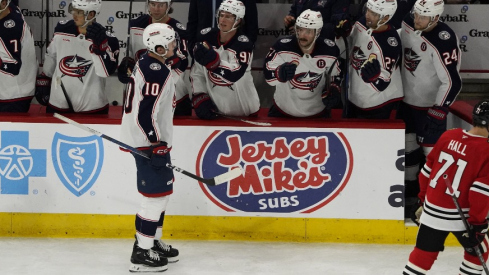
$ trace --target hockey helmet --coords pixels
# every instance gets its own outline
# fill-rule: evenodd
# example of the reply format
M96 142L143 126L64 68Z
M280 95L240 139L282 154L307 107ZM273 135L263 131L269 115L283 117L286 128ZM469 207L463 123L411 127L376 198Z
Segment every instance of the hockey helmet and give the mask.
M159 46L163 47L167 52L171 43L176 43L176 35L174 29L170 26L166 24L162 23L153 23L148 26L144 29L143 36L143 40L144 44L149 51L154 53L163 58L164 54L162 55L157 53L157 47Z
M224 0L220 5L217 16L219 16L219 12L221 11L225 11L230 13L236 16L236 20L234 21L238 21L238 19L240 19L244 18L245 14L245 7L243 3L243 2L236 0Z
M489 125L489 100L482 100L474 106L473 113L473 123L471 123L475 126L486 127L486 129Z
M304 28L312 29L316 29L318 32L322 29L323 25L323 19L321 13L317 11L313 11L309 9L308 9L304 11L303 11L296 20L296 26Z
M397 1L395 0L368 0L366 7L373 12L379 14L381 18L381 19L386 16L389 16L389 20L392 18L397 9Z
M438 16L442 14L444 10L444 1L442 0L417 0L413 8L413 12L421 16L429 16L433 19L436 16Z
M87 16L89 12L93 11L96 13L95 14L94 18L98 16L99 15L101 10L102 2L101 0L73 0L69 7L69 12L71 13L73 9L77 9L82 10L84 11L86 16Z

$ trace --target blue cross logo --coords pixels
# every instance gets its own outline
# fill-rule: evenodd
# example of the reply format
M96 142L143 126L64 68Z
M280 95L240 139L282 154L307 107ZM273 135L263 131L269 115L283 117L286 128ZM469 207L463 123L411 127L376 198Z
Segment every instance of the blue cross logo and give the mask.
M0 164L0 194L19 194L24 195L28 194L29 178L32 177L46 177L46 166L47 150L41 149L29 149L29 132L25 131L1 131Z

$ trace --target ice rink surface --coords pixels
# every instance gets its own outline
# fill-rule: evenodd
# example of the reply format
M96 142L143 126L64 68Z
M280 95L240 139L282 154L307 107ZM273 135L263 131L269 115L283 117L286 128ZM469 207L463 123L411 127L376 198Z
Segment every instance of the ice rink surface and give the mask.
M348 274L367 275L401 274L413 246L409 245L381 245L314 243L243 242L231 241L197 241L174 240L166 242L180 250L180 261L169 265L168 270L159 274L192 275L197 274L201 275L264 274L288 274L311 275L321 274L344 275ZM36 238L0 238L0 274L5 275L99 275L133 274L128 271L130 256L134 240L128 239L66 239ZM463 251L462 247L447 247L440 255L429 275L438 275L457 274Z

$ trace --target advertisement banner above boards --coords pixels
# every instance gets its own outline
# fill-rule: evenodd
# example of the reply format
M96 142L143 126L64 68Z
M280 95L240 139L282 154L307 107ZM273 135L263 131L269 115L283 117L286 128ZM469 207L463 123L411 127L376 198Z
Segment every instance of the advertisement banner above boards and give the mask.
M172 162L179 167L206 178L211 178L239 166L245 171L240 177L215 187L204 185L182 174L175 172L174 191L167 209L167 215L208 216L316 218L353 219L403 220L404 140L404 129L400 127L392 129L320 128L297 128L271 127L266 129L257 127L175 126ZM0 122L0 212L107 214L131 215L138 211L141 197L136 188L136 174L134 160L131 154L119 150L118 146L67 124L31 123L14 123ZM119 139L120 125L90 125L86 125L113 138Z

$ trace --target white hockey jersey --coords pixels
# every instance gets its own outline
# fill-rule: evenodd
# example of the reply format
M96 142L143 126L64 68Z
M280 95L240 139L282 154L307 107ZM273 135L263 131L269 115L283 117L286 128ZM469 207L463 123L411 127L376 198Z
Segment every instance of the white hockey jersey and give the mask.
M121 141L133 147L146 147L151 145L151 143L166 142L168 147L172 147L173 125L173 115L176 103L175 100L175 87L170 68L156 59L151 57L146 52L139 59L135 67L129 83L121 126Z
M314 48L311 54L303 54L295 35L292 35L278 40L270 50L265 59L264 70L265 78L268 84L276 87L274 95L274 102L282 111L293 117L307 117L316 115L322 112L325 107L321 98L322 92L325 88L326 76L332 66L330 82L339 75L340 69L337 60L339 53L339 49L332 40L322 38L318 38L315 43ZM277 68L284 63L293 61L299 62L293 79L285 82L279 82L276 75ZM335 83L339 86L341 83Z
M195 62L191 70L192 94L204 93L208 94L220 112L228 115L239 116L247 116L258 112L260 105L258 94L254 85L251 73L251 67L253 44L240 30L225 44L220 44L219 33L219 29L206 28L202 30L200 34L197 38L197 42L206 41L208 45L212 46L220 56L220 65L212 71L207 70L205 67Z
M105 78L115 72L118 63L119 47L118 39L108 32L108 47L105 54L99 55L90 52L89 48L92 44L92 40L87 40L84 35L79 33L78 29L73 20L67 20L59 22L55 29L55 32L47 51L44 62L43 71L48 77L52 77L51 93L50 97L49 104L56 108L65 110L69 108L67 101L60 86L63 82L67 94L72 103L75 112L85 112L94 111L103 108L109 104L105 90Z
M404 102L417 107L449 106L454 102L462 87L462 80L459 73L461 62L461 53L459 49L458 38L451 28L444 23L438 22L434 29L429 32L424 32L420 35L415 34L413 19L408 15L404 20L402 26L401 38L404 58L403 63L402 77L405 95Z
M349 36L347 37L350 48L349 59L349 89L348 98L351 103L362 109L374 109L390 102L398 101L402 99L403 93L399 64L401 57L401 40L396 30L391 25L387 30L380 32L374 32L370 35L368 35L365 17L361 17L355 24ZM379 77L375 82L369 83L365 83L360 75L362 65L368 60L371 55L375 55L381 66L381 73ZM341 39L337 41L341 51L344 45Z
M36 78L38 66L35 50L33 37L30 29L19 10L14 7L9 7L10 13L5 17L0 20L0 38L2 42L0 46L0 58L2 62L2 66L0 66L0 101L23 100L34 95Z
M172 77L174 78L174 82L176 86L176 95L177 103L189 96L190 83L184 79L189 76L186 72L188 64L187 35L185 26L173 18L169 18L168 22L161 22L171 26L177 33L180 39L179 47L176 53L182 61L175 67L172 66ZM141 55L147 51L142 39L144 30L147 26L151 24L152 20L150 15L146 14L130 21L130 34L131 36L130 41L129 56L134 57L137 61Z

